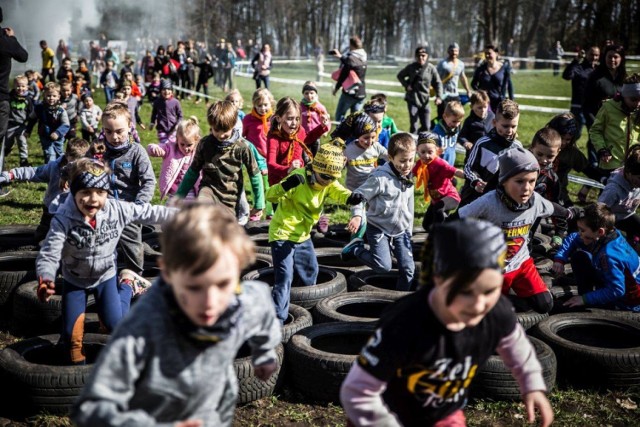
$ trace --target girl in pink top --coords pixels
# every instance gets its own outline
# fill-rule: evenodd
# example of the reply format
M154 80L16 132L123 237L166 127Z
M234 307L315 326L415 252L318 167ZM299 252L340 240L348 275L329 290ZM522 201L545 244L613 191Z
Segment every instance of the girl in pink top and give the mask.
M454 177L464 178L464 171L450 165L440 157L442 151L440 136L432 132L420 132L417 144L417 152L419 159L414 167L413 172L416 177L416 188L424 187L424 200L430 203L423 219L422 225L425 230L429 230L432 224L444 222L449 212L457 208L461 199L459 194L451 180Z
M178 125L176 135L176 141L158 144L149 144L147 148L148 154L153 157L163 157L160 175L159 184L161 199L172 196L177 190L186 172L191 164L196 149L201 137L199 123L197 117L191 116L189 119L181 121ZM195 198L199 184L199 179L189 196Z
M319 102L318 92L315 82L309 81L304 83L302 90L303 97L300 103L301 109L301 126L308 134L319 125L322 124L323 116L328 115L326 108ZM309 145L309 148L315 157L320 141L316 140Z
M267 144L267 135L269 131L271 119L273 114L273 108L275 104L275 99L268 89L263 88L255 91L252 97L252 101L253 107L250 113L245 116L242 121L243 127L242 136L253 144L257 149L259 154L266 159L268 151Z

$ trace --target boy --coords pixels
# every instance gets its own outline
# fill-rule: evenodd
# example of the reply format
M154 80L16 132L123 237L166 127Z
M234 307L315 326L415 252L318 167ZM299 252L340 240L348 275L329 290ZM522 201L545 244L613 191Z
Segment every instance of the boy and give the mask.
M506 264L504 271L503 294L507 294L512 287L516 295L523 298L532 309L540 313L548 313L553 305L552 297L536 269L528 248L529 233L532 225L536 219L552 216L572 217L572 212L552 203L535 193L534 188L539 172L538 161L531 152L520 147L509 149L499 156L499 184L496 189L485 194L470 204L459 209L457 215L461 218L473 217L487 220L502 228L507 244Z
M464 109L462 105L459 101L452 101L447 103L442 116L442 120L438 120L433 130L436 134L440 136L441 146L443 150L441 156L450 166L455 166L456 154L456 147L461 124L464 118Z
M78 119L78 112L80 108L79 98L74 92L73 94L72 81L65 78L59 79L61 94L61 105L67 113L70 127L65 138L70 139L76 137L76 130Z
M458 140L466 150L465 163L466 164L468 156L475 143L489 132L493 126L492 124L495 117L494 113L489 108L489 98L485 90L477 90L472 93L470 97L471 109L469 115L464 121L462 127L458 136Z
M57 196L65 190L61 186L61 181L62 169L68 164L85 156L89 148L89 144L85 139L75 138L68 141L64 154L56 160L37 167L32 167L28 166L16 168L3 172L0 177L0 183L7 183L13 181L43 182L48 184L43 200L42 213L40 222L35 231L35 240L38 242L45 238L50 226L52 215L49 211L49 207Z
M228 208L235 214L242 189L244 188L242 166L246 167L250 179L254 200L254 208L249 215L254 215L264 208L264 195L262 175L255 158L249 146L249 142L242 138L239 130L236 126L237 122L237 109L231 101L218 101L210 106L207 113L207 118L211 134L203 138L199 143L192 162L176 193L178 198L185 198L202 172L202 179L198 196L198 200L222 204Z
M28 138L35 124L38 123L38 133L43 152L45 164L58 158L62 155L63 146L65 138L70 126L68 116L65 110L60 104L60 86L54 82L48 82L44 89L44 98L42 103L36 104L30 116L26 131L26 137Z
M306 81L303 85L302 91L303 97L300 102L301 112L301 125L308 134L319 125L322 123L324 116L328 116L328 113L325 107L319 101L317 88L315 82L310 81ZM320 144L320 140L317 140L310 144L309 143L309 148L315 156Z
M89 93L85 93L82 98L83 107L80 111L81 132L83 138L89 142L93 142L97 138L99 125L102 117L102 110L99 106L95 104L92 95Z
M25 74L28 80L28 85L31 97L34 102L38 101L40 97L41 89L41 85L39 77L39 73L33 70L26 70Z
M172 82L168 79L163 79L161 85L161 96L154 101L152 111L150 122L150 130L157 127L157 135L160 143L175 142L175 131L183 116L180 102L173 96Z
M147 92L147 97L151 105L153 105L156 99L160 98L162 88L161 85L162 84L161 80L161 76L160 72L154 72L153 79L149 85Z
M338 182L344 163L342 140L335 140L330 144L325 144L320 147L311 164L303 168L294 169L288 176L279 183L271 186L267 192L267 201L279 204L269 225L269 240L273 261L275 277L272 295L276 309L276 314L282 325L287 320L291 287L295 272L299 276L301 283L305 286L315 285L318 273L318 265L311 237L311 231L322 211L325 199L329 197L341 204L355 205L363 201L361 194L353 194Z
M266 381L278 367L275 348L281 341L280 325L275 318L268 287L258 282L239 282L240 272L254 261L253 244L228 210L210 205L194 204L185 207L163 227L162 242L163 254L159 261L162 271L162 277L133 308L112 335L109 345L104 349L91 377L74 407L71 417L78 426L121 425L231 426L237 395L236 376L233 369L233 362L237 352L246 340L250 344L256 377Z
M387 115L387 96L383 93L378 93L371 96L371 100L376 100L380 103L385 105L385 109L384 113L385 113L381 124L383 132L386 131L390 137L399 132L394 119Z
M379 167L370 174L364 184L354 191L354 194L362 196L368 205L366 235L371 249L365 249L363 239L357 236L343 248L341 256L345 261L355 257L377 272L389 272L392 266L391 248L399 264L399 274L396 290L409 291L414 274L414 264L411 241L414 215L414 191L411 171L415 163L416 147L413 137L408 133L397 133L390 139L388 151L389 162ZM354 216L363 216L364 205L358 205L354 211Z
M10 93L10 109L9 118L6 136L5 157L10 153L15 143L18 145L20 161L20 166L30 166L28 159L28 146L26 134L28 119L32 112L34 107L34 102L28 87L28 80L26 76L22 75L17 75L14 80L14 88Z
M494 189L496 187L487 184L498 171L499 164L498 157L504 151L523 146L517 139L517 130L519 119L519 107L517 103L511 100L503 100L498 105L493 123L493 127L486 136L477 141L474 145L469 155L468 160L464 167L466 181L461 191L461 200L460 207L470 203L484 193Z
M572 267L578 286L579 295L571 298L563 304L568 307L595 306L640 312L640 259L635 251L615 227L615 215L604 203L595 203L587 206L577 219L578 232L568 236L554 258L553 270L559 275L564 275L564 265L570 258Z
M70 82L73 82L74 73L72 69L71 62L70 58L67 57L62 60L62 64L60 66L56 75L56 78L62 86L61 80L65 79Z

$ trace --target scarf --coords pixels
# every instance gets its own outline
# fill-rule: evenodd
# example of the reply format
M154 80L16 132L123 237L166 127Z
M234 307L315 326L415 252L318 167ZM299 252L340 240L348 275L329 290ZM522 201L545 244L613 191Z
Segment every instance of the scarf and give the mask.
M424 201L429 202L431 198L428 190L429 174L428 168L428 164L424 163L421 160L415 172L416 180L416 188L420 188L420 187L424 186Z
M229 139L223 141L217 140L214 136L214 138L218 143L223 150L225 150L229 148L234 144L235 144L240 137L239 129L234 127L232 133Z
M267 111L268 112L263 115L259 115L256 111L254 107L251 111L250 115L260 120L261 120L263 128L262 129L262 130L265 136L268 132L270 127L270 120L273 114L273 112L271 109Z
M402 176L400 173L391 162L387 163L389 164L390 168L394 174L399 180L401 184L402 187L402 191L406 191L407 189L412 187L414 184L412 178L413 180L413 175L414 174L410 173L406 176ZM426 186L425 189L426 191Z
M310 160L313 160L313 154L303 141L298 138L298 132L291 134L287 134L279 129L271 132L275 137L281 141L289 141L290 143L287 153L286 160L286 165L290 165L293 160L295 145L299 144L304 152L306 153Z
M129 149L131 145L130 139L131 140L130 136L129 135L127 139L125 142L118 146L114 146L109 143L106 138L106 136L104 140L105 144L109 150L119 153L123 152Z
M532 198L535 196L533 196L524 204L519 204L506 194L503 187L500 186L496 188L496 192L498 195L501 202L510 210L514 212L521 212L531 208L533 204Z

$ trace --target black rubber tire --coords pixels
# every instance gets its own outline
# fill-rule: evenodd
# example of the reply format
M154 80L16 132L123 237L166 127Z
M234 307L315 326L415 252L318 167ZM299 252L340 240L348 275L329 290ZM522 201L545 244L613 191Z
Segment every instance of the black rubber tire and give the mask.
M316 401L327 402L339 402L339 389L356 358L374 330L374 324L360 323L332 322L311 326L295 334L288 343L286 351L287 368L290 372L290 384L308 398Z
M277 368L270 378L265 381L258 379L255 375L249 345L245 343L236 356L233 364L238 383L238 394L236 404L243 405L272 395L279 377L283 363L284 355L284 348L283 344L278 344L275 349L277 356Z
M250 235L261 234L268 233L270 221L268 220L262 220L258 221L251 221L247 222L244 227L247 234Z
M145 270L149 269L158 268L158 258L161 256L159 239L156 237L154 237L142 242L143 250L144 262L143 266Z
M151 239L159 239L162 232L161 225L159 224L142 224L141 229L141 234L143 243L144 242Z
M633 321L640 322L640 313L630 311L605 309L594 307L584 307L586 306L568 308L562 305L565 301L571 297L579 294L577 286L555 286L550 289L554 300L554 308L550 314L575 313L588 313L597 314L604 318L624 319Z
M355 258L349 261L343 261L340 256L341 252L341 248L322 247L324 248L315 248L315 251L319 265L335 270L343 274L347 280L353 273L361 271L369 270L369 267L365 266L359 259Z
M241 277L252 271L273 266L272 258L270 254L256 253L256 261L241 271Z
M61 415L67 414L83 388L93 368L93 363L98 353L106 343L109 336L101 334L87 334L83 336L88 365L78 366L71 366L55 365L54 361L63 357L62 348L56 345L59 340L60 335L45 335L27 339L8 346L0 352L0 374L3 392L9 400L14 399L19 408L25 408L32 414L43 412ZM3 399L3 405L9 403Z
M373 323L378 321L383 311L400 297L398 293L386 292L350 292L332 296L324 299L317 304L313 311L314 324L330 322L340 322Z
M553 260L550 259L544 256L533 254L532 256L534 260L535 266L539 273L541 274L550 272L552 269L553 264Z
M318 284L311 286L297 286L295 279L290 292L290 303L299 305L307 309L311 309L321 300L327 297L346 291L346 281L344 275L331 269L324 267L319 267ZM268 267L248 273L241 278L244 280L256 280L261 281L273 286L274 280L274 267Z
M526 300L510 293L507 297L512 304L516 313L517 320L525 330L528 330L542 320L550 316L548 313L539 313L531 309Z
M521 395L517 381L498 355L492 355L485 364L479 370L471 384L470 391L470 395L485 399L503 400L512 401L521 399ZM551 392L555 386L557 371L557 359L551 347L540 340L533 337L528 337L535 349L537 357L541 365L544 381L547 388L547 393Z
M0 227L0 251L3 252L26 251L39 251L39 243L35 239L36 225L5 225Z
M291 339L291 337L301 330L312 325L313 321L311 313L307 309L295 304L289 304L289 310L288 317L283 326L281 331L282 333L282 343L285 344Z
M573 385L579 386L588 385L597 387L626 388L637 386L640 382L640 323L630 320L605 316L600 313L565 313L552 316L542 321L531 330L534 335L551 346L557 356L560 375Z
M350 292L363 291L391 292L403 296L408 294L411 292L399 291L395 290L398 274L397 269L386 273L377 273L372 270L366 270L355 273L350 276L348 284L348 289Z
M552 239L548 236L541 233L535 233L532 240L532 253L540 255L546 256L551 249L551 243Z
M39 252L32 251L30 252L18 252L0 253L0 309L4 312L11 310L12 295L15 289L22 284L36 279L35 268L35 262Z
M249 235L250 239L254 242L255 246L255 252L270 255L271 253L271 248L269 242L269 235L266 233L260 233L262 234Z

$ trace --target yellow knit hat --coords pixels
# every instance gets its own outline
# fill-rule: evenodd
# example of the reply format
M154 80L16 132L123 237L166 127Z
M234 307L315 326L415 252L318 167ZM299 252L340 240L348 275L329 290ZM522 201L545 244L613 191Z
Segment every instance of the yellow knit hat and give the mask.
M330 143L321 145L313 159L312 168L317 173L330 175L336 178L340 178L342 170L345 164L345 157L343 153L344 147L344 140L337 138Z

